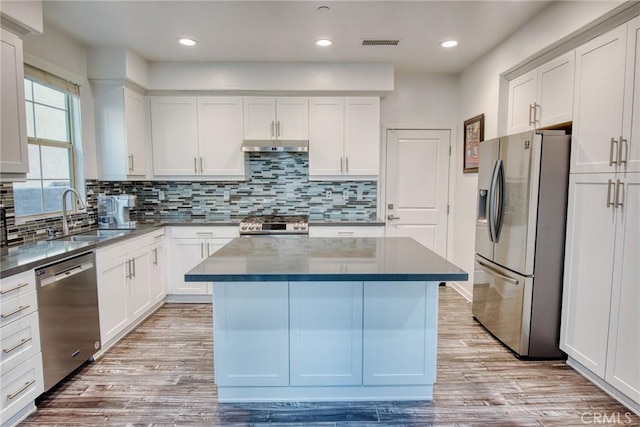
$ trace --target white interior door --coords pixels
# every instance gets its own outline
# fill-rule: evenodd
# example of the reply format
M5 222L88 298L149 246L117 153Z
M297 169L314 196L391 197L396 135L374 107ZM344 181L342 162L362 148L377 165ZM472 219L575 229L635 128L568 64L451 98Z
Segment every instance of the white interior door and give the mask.
M413 238L426 247L446 258L447 232L447 214L450 130L389 130L387 135L386 170L386 233L388 237L400 236Z

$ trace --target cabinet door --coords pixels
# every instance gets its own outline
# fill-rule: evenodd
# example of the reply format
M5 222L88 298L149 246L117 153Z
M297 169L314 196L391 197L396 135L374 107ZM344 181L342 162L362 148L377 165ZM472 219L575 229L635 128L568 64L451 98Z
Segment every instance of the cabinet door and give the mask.
M357 176L377 177L379 173L380 143L380 114L378 98L346 98L345 103L345 173L352 177Z
M165 277L166 271L166 260L164 248L164 242L158 242L153 245L151 252L152 259L151 260L150 283L151 301L152 305L164 299L166 295L166 281Z
M616 172L616 165L612 163L617 157L618 145L611 140L618 141L622 131L622 123L625 88L625 60L627 27L623 25L595 39L576 49L576 65L571 157L571 173L598 172Z
M108 342L128 325L131 321L128 306L128 260L124 257L113 259L106 257L101 257L98 251L97 260L98 270L97 274L100 327L101 338L103 345Z
M226 176L244 178L245 168L245 156L241 149L243 138L243 110L241 98L221 97L198 98L198 127L200 174L207 175Z
M604 379L608 336L611 295L611 281L613 273L613 259L615 236L615 223L616 209L608 205L608 199L612 200L615 190L615 174L572 174L570 178L567 220L567 235L566 239L562 318L560 348L573 358Z
M522 132L533 129L535 124L533 120L534 110L534 104L536 103L537 87L537 70L533 70L510 81L509 84L508 124L508 134L513 134Z
M309 137L309 112L308 99L297 97L288 97L284 98L276 98L276 135L277 139L286 140L307 140Z
M276 103L275 98L259 97L247 97L243 99L244 107L244 139L251 140L262 140L275 139L276 109Z
M152 258L151 249L147 247L136 253L128 260L130 271L129 275L128 292L130 316L132 320L138 319L144 313L151 308L151 290L150 286L151 274L151 266Z
M362 384L362 282L290 282L290 362L291 386L358 385Z
M625 186L619 188L618 196L623 205L617 208L617 219L615 250L615 265L613 279L613 288L611 306L611 318L606 369L606 380L636 402L640 404L640 285L639 281L640 275L640 207L640 173L630 175L620 182Z
M159 176L171 175L178 176L192 176L198 174L198 138L197 115L197 105L195 97L154 97L151 101L151 113L153 153L154 175Z
M171 246L171 273L168 292L171 294L184 295L188 294L195 295L205 295L208 293L207 286L207 282L185 282L184 278L184 274L204 259L207 244L200 239L172 239Z
M1 86L0 131L0 172L5 173L27 173L29 169L28 162L27 130L26 123L24 84L23 55L22 42L20 38L1 28L1 59L0 82Z
M624 107L624 116L622 138L627 140L621 142L621 149L620 158L626 162L621 165L621 172L640 172L640 16L628 22L627 67L627 74Z
M363 385L430 385L434 383L436 374L438 283L421 282L364 282Z
M214 338L215 378L217 386L289 386L288 282L236 282L234 283L216 283L214 291Z
M124 88L124 102L125 124L127 155L127 167L128 175L146 175L146 151L145 146L147 139L145 109L145 100L143 96L127 88Z
M334 176L341 175L344 169L344 98L309 98L309 173L310 177Z
M575 68L575 52L572 51L545 64L538 68L537 85L536 127L545 127L572 121L573 103L573 92Z

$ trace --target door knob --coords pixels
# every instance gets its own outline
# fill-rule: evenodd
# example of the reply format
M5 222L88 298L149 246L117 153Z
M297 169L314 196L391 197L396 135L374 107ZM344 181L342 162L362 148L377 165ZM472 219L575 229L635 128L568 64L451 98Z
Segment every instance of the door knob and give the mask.
M401 218L396 216L395 216L391 214L390 213L387 217L388 220L398 220Z

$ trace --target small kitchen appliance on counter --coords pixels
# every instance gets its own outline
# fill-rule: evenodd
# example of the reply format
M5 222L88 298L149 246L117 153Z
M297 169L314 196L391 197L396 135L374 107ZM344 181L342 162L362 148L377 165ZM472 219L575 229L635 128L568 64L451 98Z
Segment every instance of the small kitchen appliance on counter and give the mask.
M254 215L246 218L241 221L239 227L240 235L308 235L308 215Z
M557 131L530 131L481 142L479 148L478 203L476 229L476 271L474 279L472 314L483 326L520 357L537 358L563 358L564 354L559 348L568 183L570 143L570 135Z
M137 197L134 195L112 195L108 196L102 195L98 195L98 222L100 228L107 228L128 229L137 227L137 221L130 220L130 209L135 208Z

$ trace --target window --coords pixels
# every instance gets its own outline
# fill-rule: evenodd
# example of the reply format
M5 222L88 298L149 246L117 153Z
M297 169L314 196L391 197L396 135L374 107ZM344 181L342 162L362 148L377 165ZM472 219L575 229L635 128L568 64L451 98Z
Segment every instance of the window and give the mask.
M25 92L29 165L29 169L26 182L14 183L14 204L16 217L58 214L62 209L62 193L75 184L72 122L73 112L73 99L68 93L42 84L29 78L25 78Z

